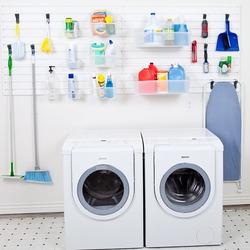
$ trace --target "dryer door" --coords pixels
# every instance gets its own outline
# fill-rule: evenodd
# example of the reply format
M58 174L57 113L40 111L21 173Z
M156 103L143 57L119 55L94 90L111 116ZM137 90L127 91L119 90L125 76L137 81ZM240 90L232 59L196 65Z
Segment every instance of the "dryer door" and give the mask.
M129 186L128 181L124 174L119 170L115 167L110 165L105 164L102 164L92 167L83 173L79 180L77 187L77 192L78 198L83 207L87 209L90 212L97 215L108 215L113 214L122 208L126 202L128 198L129 194Z
M155 163L156 189L157 199L163 208L172 214L184 217L193 216L203 211L209 205L209 201L211 201L214 193L214 183L215 173L214 169L215 159L215 152L212 148L199 146L200 147L185 147L181 146L176 148L171 146L169 147L158 147L155 153Z
M132 200L134 189L133 185L134 183L133 176L134 166L133 151L129 148L122 148L118 153L118 149L101 148L95 147L97 148L80 149L73 152L73 162L72 166L73 178L73 193L78 206L83 212L92 217L102 219L109 219L115 217L123 212L128 207Z

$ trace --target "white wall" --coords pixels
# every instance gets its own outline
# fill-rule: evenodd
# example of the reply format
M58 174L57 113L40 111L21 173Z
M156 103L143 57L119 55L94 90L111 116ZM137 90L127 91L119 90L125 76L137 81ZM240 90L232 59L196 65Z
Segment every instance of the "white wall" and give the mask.
M50 104L45 96L40 96L38 102L39 136L41 167L50 171L54 182L53 186L44 186L11 181L0 180L0 213L63 211L63 194L61 148L66 135L73 129L77 127L96 128L100 127L115 128L145 128L156 127L160 128L167 127L200 127L202 120L202 96L198 94L189 94L191 95L177 97L173 96L161 96L151 97L129 96L106 103L100 101L88 95L83 101L75 103L70 102L66 98L62 101ZM22 174L33 166L31 103L31 96L15 96L16 118L17 172ZM250 143L245 138L249 138L249 116L244 115L244 154L242 177L242 193L238 193L235 184L225 184L225 204L250 204L250 169L248 168ZM245 85L245 107L249 106L250 89L248 87L248 70L250 52L249 43L249 20L250 2L246 0L237 1L223 0L219 5L224 6L231 4L242 4L241 51L241 80ZM7 112L7 97L0 94L0 112L1 116L0 131L0 174L8 172L8 161ZM30 11L41 12L51 1L46 0L38 4L33 1L4 0L1 5L13 5L18 13L18 7L26 6ZM118 1L110 0L105 2L105 6L111 10L115 6L139 6L138 1ZM71 5L85 5L94 9L100 7L100 1L86 0L84 4L80 1L70 1ZM164 1L165 5L178 5L182 8L187 5L186 1ZM162 6L163 2L159 0L155 1L143 0L144 7L158 4ZM36 34L30 34L30 39L34 36L34 41L41 40L43 34L38 30ZM200 1L193 0L187 4L201 6ZM63 1L53 1L54 11L56 12L55 5L61 6ZM218 1L210 0L209 5L216 5ZM76 13L86 14L84 7ZM3 50L6 50L6 44L2 44ZM23 70L30 70L28 66ZM49 6L49 12L53 13ZM68 14L73 16L74 12Z

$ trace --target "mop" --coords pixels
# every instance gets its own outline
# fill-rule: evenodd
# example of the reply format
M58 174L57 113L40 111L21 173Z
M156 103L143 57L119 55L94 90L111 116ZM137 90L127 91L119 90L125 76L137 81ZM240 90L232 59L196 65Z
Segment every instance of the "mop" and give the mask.
M14 164L15 158L15 133L14 114L14 106L13 95L12 76L12 47L9 43L9 45L7 45L8 49L8 66L9 86L9 115L10 143L10 171L9 175L3 175L3 178L6 179L19 179L23 177L24 176L19 175L15 175L15 162Z
M43 40L41 46L41 51L45 53L52 53L53 51L53 44L51 39L50 24L50 14L48 13L46 14L47 30L47 35Z
M25 44L20 39L20 16L17 12L17 14L15 14L16 22L16 42L13 43L12 48L13 59L16 60L21 60L25 58Z
M32 93L33 101L33 123L34 143L34 148L35 166L34 170L26 171L24 178L25 182L30 182L44 184L52 184L52 180L49 171L43 170L40 169L38 157L38 146L37 125L37 119L36 90L35 67L35 47L32 43L31 48L32 69L32 85L33 95Z

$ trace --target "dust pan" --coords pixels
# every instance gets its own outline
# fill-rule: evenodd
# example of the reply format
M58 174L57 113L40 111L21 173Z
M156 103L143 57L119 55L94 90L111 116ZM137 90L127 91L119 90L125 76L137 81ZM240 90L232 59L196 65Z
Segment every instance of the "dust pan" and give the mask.
M230 27L229 14L226 14L225 17L226 31L222 33L219 34L217 41L216 51L239 51L238 37L237 34L230 31Z
M51 39L50 26L50 14L47 13L46 15L47 29L47 35L43 40L41 46L41 51L45 53L52 53L53 51L53 44Z
M25 55L25 44L20 39L20 16L19 14L15 14L16 23L16 27L15 32L17 41L12 44L12 55L14 60L20 60L24 59Z

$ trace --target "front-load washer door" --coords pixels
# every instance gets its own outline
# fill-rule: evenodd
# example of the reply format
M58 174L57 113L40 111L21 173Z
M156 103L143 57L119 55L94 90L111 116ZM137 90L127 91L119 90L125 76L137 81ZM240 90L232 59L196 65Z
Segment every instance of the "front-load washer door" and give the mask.
M190 217L201 213L211 202L214 194L215 176L215 150L208 146L199 146L197 147L193 145L192 147L178 146L158 146L155 150L155 192L158 201L164 210L177 216L184 217Z
M132 200L134 189L134 156L133 151L130 147L122 148L101 148L96 147L94 148L83 148L74 150L72 154L72 158L73 194L77 204L81 211L92 217L100 219L111 219L121 214L128 207Z

